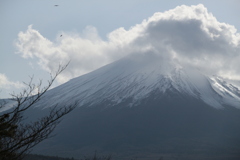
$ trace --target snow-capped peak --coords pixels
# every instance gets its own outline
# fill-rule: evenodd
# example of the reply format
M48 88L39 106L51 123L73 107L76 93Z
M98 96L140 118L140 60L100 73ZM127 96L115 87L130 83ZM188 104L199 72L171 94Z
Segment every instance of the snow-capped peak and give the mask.
M210 78L195 69L187 69L170 63L166 65L164 60L160 61L156 59L143 57L137 59L129 58L124 58L111 64L105 66L90 73L73 79L66 83L47 92L43 103L51 102L52 105L61 103L62 104L78 101L80 106L86 105L91 106L101 103L106 102L111 106L116 105L126 100L130 100L129 106L133 106L139 103L143 99L149 97L153 92L157 92L159 97L169 91L173 91L199 99L216 108L221 108L225 105L229 105L240 108L240 93L238 88L224 81L218 77L214 77Z

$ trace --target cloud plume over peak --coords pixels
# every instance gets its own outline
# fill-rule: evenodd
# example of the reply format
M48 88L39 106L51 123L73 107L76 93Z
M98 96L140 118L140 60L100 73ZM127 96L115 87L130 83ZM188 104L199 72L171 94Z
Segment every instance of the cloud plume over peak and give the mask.
M127 30L123 28L116 29L107 35L107 40L103 40L98 34L96 28L89 26L81 33L66 33L62 32L62 37L58 36L55 41L51 41L45 38L36 30L29 26L26 32L20 32L16 44L19 54L25 58L37 58L39 63L43 69L50 71L56 69L59 63L65 63L71 59L70 65L67 69L60 77L59 82L63 82L72 78L83 74L134 53L135 57L141 54L157 55L166 61L177 63L181 66L195 67L207 74L213 75L218 75L232 79L240 79L240 35L237 31L234 26L220 22L201 4L194 6L187 6L183 5L168 11L155 13L153 16L134 26Z

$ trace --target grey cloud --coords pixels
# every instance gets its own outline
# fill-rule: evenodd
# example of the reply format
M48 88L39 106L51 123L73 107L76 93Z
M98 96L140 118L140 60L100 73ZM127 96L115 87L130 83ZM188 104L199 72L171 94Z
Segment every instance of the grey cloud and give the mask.
M135 42L136 44L143 45L149 44L156 48L161 47L169 46L180 54L189 56L193 58L202 54L223 54L231 52L232 54L233 48L227 39L222 35L218 36L220 37L213 38L201 28L202 24L201 20L190 19L188 20L163 20L156 22L150 22L143 34L146 36L140 37ZM217 31L212 28L212 31L215 31L215 35ZM222 34L221 32L218 34Z
M142 47L147 46L157 54L159 54L166 58L170 61L176 60L182 65L189 65L192 67L196 67L200 69L204 72L210 74L221 74L226 77L227 73L234 73L239 75L240 73L237 68L239 67L238 61L240 58L240 48L239 41L240 35L234 32L234 27L223 23L218 22L211 14L204 12L199 11L196 13L207 14L202 17L210 17L209 19L205 18L193 18L188 16L180 18L176 18L173 16L179 16L173 14L168 17L170 18L156 18L152 21L149 21L145 27L142 31L140 36L133 41L133 45ZM184 9L191 9L191 7L187 7L189 8ZM199 10L202 9L200 5ZM192 17L198 17L196 15ZM211 17L212 21L209 20Z

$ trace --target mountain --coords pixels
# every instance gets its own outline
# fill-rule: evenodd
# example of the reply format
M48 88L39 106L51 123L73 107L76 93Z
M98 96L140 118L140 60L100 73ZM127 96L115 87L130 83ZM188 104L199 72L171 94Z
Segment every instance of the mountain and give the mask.
M112 154L113 159L130 159L134 158L143 159L175 159L194 160L207 159L230 160L240 159L240 92L237 86L217 76L209 76L194 68L163 60L159 56L153 55L133 55L119 60L85 75L76 78L47 92L44 98L38 102L34 108L27 113L29 117L36 117L47 112L47 107L57 105L55 104L64 105L79 102L79 106L72 112L65 117L55 131L56 136L45 141L35 148L34 153L41 154L62 156L80 158L87 155L93 154L96 149L98 153L107 155Z
M157 92L157 96L163 95L168 91L175 92L199 99L211 106L217 108L221 108L225 105L229 105L240 109L240 92L237 87L224 81L224 79L215 76L211 77L205 75L196 69L191 68L191 69L175 64L168 64L158 59L159 57L155 55L147 56L149 55L142 55L137 57L132 56L124 58L118 61L85 75L76 78L50 91L46 94L47 100L45 98L45 102L41 102L41 106L44 103L53 105L58 103L65 104L69 104L69 99L80 102L80 106L92 106L107 101L108 105L104 107L117 105L127 100L131 101L127 106L131 107L140 103L142 99L151 96L153 92Z

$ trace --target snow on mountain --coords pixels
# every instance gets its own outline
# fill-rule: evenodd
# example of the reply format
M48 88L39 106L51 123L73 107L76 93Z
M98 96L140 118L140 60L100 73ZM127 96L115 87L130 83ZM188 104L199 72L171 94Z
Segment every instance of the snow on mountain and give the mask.
M232 84L228 83L221 78L219 77L213 77L210 82L211 82L211 85L213 88L221 97L222 104L227 104L237 107L235 108L240 108L239 106L240 98L240 91L237 87Z
M53 105L58 104L67 104L78 101L80 106L86 105L89 106L105 102L112 106L116 105L127 100L132 99L128 106L133 106L139 103L143 99L148 97L155 91L159 92L158 97L168 91L178 92L182 94L191 96L195 98L200 99L211 106L217 108L223 108L224 105L228 105L240 108L240 92L238 88L218 77L209 77L203 74L198 70L193 68L189 69L161 59L162 57L142 55L137 58L132 56L124 58L87 74L73 79L68 82L53 89L47 92L41 104L49 104Z

